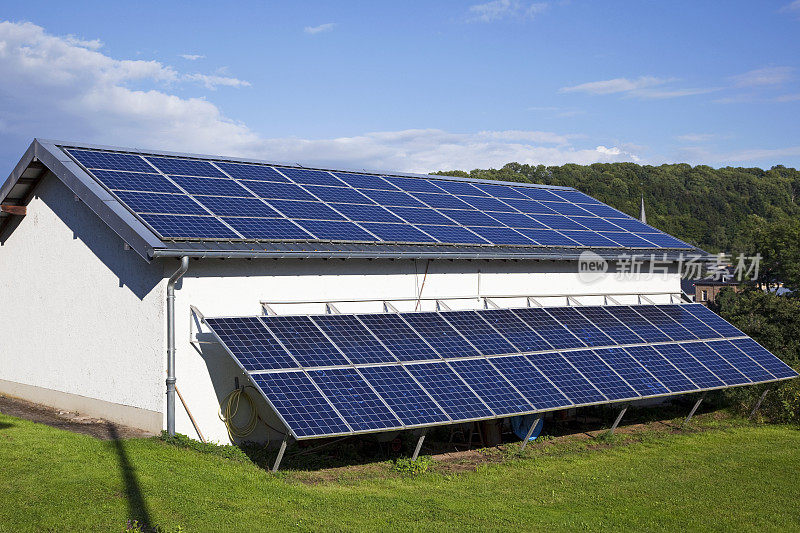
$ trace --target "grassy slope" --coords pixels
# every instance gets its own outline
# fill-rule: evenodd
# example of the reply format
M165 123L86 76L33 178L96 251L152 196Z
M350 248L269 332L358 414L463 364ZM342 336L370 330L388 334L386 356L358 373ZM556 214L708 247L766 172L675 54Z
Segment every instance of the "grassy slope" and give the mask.
M572 450L481 467L477 472L451 476L428 474L414 478L389 475L312 485L295 482L291 473L274 477L253 466L170 446L150 439L106 443L0 414L0 530L123 530L126 519L147 510L152 523L168 527L183 526L186 531L265 529L336 529L383 530L388 528L453 530L548 529L676 530L681 529L735 530L800 530L799 486L800 430L777 426L742 426L705 432L662 436L634 444L590 451Z

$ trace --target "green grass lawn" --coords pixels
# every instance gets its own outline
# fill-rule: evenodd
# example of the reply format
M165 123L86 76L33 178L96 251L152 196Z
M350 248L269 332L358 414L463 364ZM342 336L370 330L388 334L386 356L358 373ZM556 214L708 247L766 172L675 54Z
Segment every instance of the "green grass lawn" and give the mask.
M712 427L700 432L665 433L626 443L622 437L599 447L536 444L520 459L507 452L502 462L479 467L477 471L451 475L429 473L413 477L393 473L388 463L374 466L363 475L312 484L301 482L302 473L289 471L273 476L252 465L173 446L152 438L105 442L0 414L0 531L123 531L128 518L145 517L169 530L182 527L184 531L305 530L599 530L747 530L800 531L800 431L790 427L737 423Z

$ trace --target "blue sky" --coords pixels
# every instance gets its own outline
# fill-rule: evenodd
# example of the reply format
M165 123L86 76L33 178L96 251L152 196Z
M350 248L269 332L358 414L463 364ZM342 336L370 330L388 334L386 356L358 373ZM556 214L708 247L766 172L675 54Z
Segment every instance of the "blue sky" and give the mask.
M414 2L239 2L233 7L220 2L48 2L4 0L0 30L0 153L9 171L33 136L110 144L350 167L421 171L498 167L511 160L534 164L589 163L599 161L686 162L716 166L800 166L800 0L745 2L568 1Z

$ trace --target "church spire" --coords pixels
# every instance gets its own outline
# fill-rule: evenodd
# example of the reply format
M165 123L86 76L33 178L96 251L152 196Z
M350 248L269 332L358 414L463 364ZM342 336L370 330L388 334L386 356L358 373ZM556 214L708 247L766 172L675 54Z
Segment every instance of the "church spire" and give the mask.
M646 224L646 220L645 207L643 193L641 197L640 212L640 221Z

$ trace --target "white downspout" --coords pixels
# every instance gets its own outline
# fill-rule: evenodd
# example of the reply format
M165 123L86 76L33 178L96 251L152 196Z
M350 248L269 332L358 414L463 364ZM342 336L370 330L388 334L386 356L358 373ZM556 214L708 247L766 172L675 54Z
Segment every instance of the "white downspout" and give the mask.
M188 271L189 261L188 255L181 257L181 265L169 279L167 285L167 376L166 380L167 396L167 431L170 436L175 436L175 386L176 382L175 369L175 284Z

